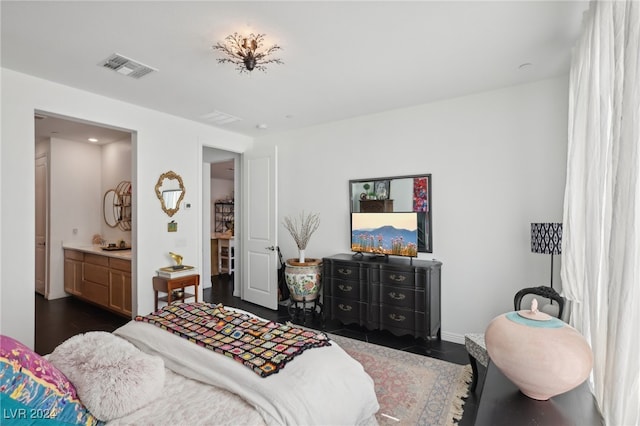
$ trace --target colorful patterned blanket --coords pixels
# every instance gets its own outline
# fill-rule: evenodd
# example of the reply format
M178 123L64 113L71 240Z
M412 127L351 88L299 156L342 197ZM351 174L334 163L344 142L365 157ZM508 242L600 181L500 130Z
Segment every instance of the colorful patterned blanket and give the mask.
M178 335L206 348L225 355L241 363L262 377L276 373L295 357L301 354L307 349L331 345L329 339L325 334L264 320L246 314L225 309L223 305L215 305L204 303L183 303L169 305L151 314L144 316L137 316L135 320L153 324L174 334Z

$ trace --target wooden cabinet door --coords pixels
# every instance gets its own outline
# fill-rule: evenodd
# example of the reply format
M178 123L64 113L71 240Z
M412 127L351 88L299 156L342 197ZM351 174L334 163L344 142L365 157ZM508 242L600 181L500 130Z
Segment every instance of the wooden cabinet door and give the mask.
M124 308L124 280L123 273L119 271L112 270L110 271L109 302L109 307L113 309L121 312Z
M64 288L66 292L75 295L81 295L82 270L82 263L76 260L70 259L64 259Z
M109 297L109 307L112 309L124 314L131 315L131 274L123 271L113 270L113 269L108 273L110 274Z

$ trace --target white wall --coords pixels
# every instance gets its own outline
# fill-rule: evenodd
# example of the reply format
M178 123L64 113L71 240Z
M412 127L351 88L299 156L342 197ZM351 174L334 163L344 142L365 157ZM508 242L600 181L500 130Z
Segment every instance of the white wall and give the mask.
M321 230L311 238L307 255L318 257L349 251L348 179L424 173L433 173L433 254L420 257L443 260L443 338L457 342L466 331L482 331L493 316L512 309L512 298L518 288L549 283L549 256L529 253L529 222L561 220L566 157L568 78L560 78L329 124L262 138L255 143L276 143L279 147L279 217L305 210L321 212ZM203 146L242 153L253 144L250 138L1 68L2 100L2 143L0 147L1 224L0 267L0 331L33 347L34 313L34 136L33 113L36 109L136 131L132 142L134 199L133 265L134 309L144 314L153 308L153 293L150 281L156 269L170 261L168 251L177 251L185 256L185 262L200 266L203 258L203 201L202 180ZM186 188L186 202L192 203L193 209L180 211L173 217L179 223L179 233L166 233L166 224L170 219L161 210L153 189L159 175L170 169L182 175ZM285 258L295 255L295 244L281 226L278 238Z
M100 232L102 217L101 177L99 173L102 159L99 146L56 138L51 138L50 149L49 178L50 198L49 256L50 260L49 279L49 298L54 299L67 296L64 290L63 243L81 243L89 245L93 234Z
M132 181L134 187L133 232L133 285L135 289L133 297L134 312L146 313L153 309L153 294L151 279L157 268L170 262L169 251L177 251L185 256L185 262L199 266L202 259L202 178L202 147L207 146L235 152L243 152L253 143L250 138L202 124L33 77L3 68L1 72L2 101L1 105L0 186L1 223L0 268L0 333L16 338L32 348L34 343L34 219L34 158L35 154L33 113L38 110L112 126L136 132L132 141L133 164ZM179 224L179 232L168 234L166 225L171 219L162 211L154 190L158 176L171 169L182 176L186 189L186 201L192 203L193 209L181 210L173 217ZM20 206L8 210L6 206Z
M421 254L420 258L435 258L443 262L442 283L442 334L444 339L461 342L465 332L481 332L494 316L513 309L513 297L518 289L536 285L549 285L549 256L530 253L530 223L540 221L561 221L567 145L568 77L559 78L348 120L257 139L256 144L273 143L278 145L279 218L303 211L321 212L321 228L311 239L306 251L309 257L320 257L349 251L349 179L433 173L433 254ZM292 238L280 225L279 243L285 258L294 257L296 250Z
M87 143L70 141L59 138L51 138L50 149L50 228L49 252L50 260L49 287L48 299L54 299L69 296L64 290L63 243L92 244L92 236L99 233L107 242L116 242L121 239L131 242L131 232L107 226L103 218L103 195L108 189L115 188L121 180L131 180L131 141L126 140L100 146Z
M101 146L102 157L101 170L101 193L102 197L109 189L116 189L120 182L125 181L131 181L132 171L132 153L131 140L128 139L107 144ZM129 244L131 240L131 231L122 230L119 226L114 228L109 227L102 218L101 223L100 233L107 242L115 243L122 240ZM103 213L101 209L101 218Z

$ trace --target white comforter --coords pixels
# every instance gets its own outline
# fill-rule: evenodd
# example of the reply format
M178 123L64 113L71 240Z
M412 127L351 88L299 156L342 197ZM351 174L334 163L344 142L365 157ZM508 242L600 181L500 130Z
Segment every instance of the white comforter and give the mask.
M166 367L184 376L225 389L240 396L256 409L268 425L355 425L375 422L375 414L379 409L373 381L360 364L352 358L333 341L331 346L309 349L289 362L286 367L277 373L264 378L232 359L199 346L158 327L147 323L132 321L114 332L117 336L123 337L145 352L160 356L164 359Z
M185 377L165 368L165 380L163 389L159 397L141 408L125 416L107 422L107 426L142 426L146 425L161 426L213 426L265 426L264 420L258 412L246 402L236 395L218 388Z

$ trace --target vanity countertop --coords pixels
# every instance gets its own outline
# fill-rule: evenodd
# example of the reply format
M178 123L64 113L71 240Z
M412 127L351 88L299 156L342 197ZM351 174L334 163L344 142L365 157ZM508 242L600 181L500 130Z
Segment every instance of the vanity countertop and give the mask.
M78 251L106 256L111 257L130 260L131 258L131 250L122 250L112 251L102 250L102 246L98 245L89 245L77 243L63 243L63 249L69 249Z

